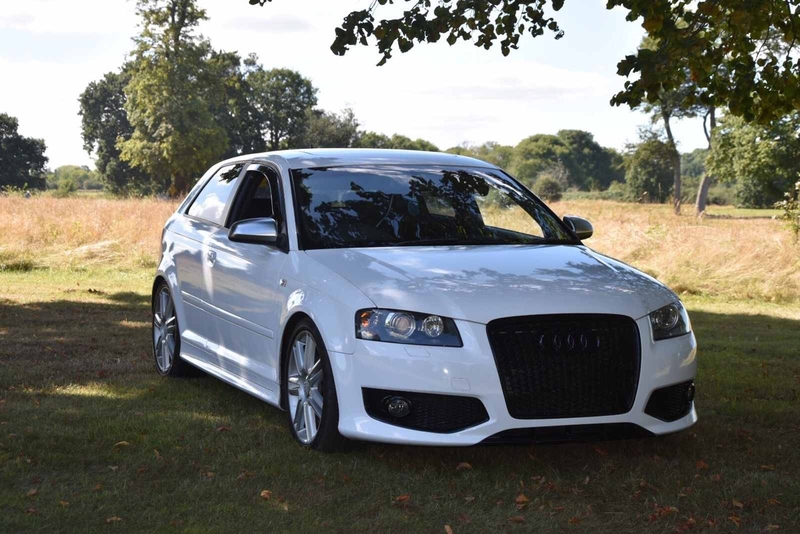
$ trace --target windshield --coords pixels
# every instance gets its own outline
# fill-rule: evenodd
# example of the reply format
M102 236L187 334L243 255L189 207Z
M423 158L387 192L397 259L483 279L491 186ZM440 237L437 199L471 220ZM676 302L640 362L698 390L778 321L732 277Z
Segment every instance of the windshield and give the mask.
M302 249L396 246L526 244L561 242L576 242L563 225L539 200L499 171L488 169L449 167L366 166L304 169L293 170L295 201Z

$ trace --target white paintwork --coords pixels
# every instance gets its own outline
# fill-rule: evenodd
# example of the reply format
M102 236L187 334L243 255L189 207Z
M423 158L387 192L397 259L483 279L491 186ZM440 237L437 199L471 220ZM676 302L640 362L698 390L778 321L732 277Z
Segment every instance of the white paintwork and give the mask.
M696 412L669 424L643 414L644 407L654 389L695 378L696 370L696 342L693 334L653 343L647 314L677 299L673 292L649 276L581 245L520 245L362 248L299 251L292 198L285 198L288 250L255 244L231 243L227 238L227 229L185 217L184 211L201 186L220 166L231 163L258 162L272 167L280 176L284 192L291 192L290 168L351 165L451 165L496 168L484 162L450 154L376 150L312 150L243 155L210 168L166 225L157 277L168 281L175 301L185 359L209 373L273 405L280 402L280 351L287 324L297 312L309 316L319 329L330 357L338 396L341 434L355 439L434 445L472 445L504 429L630 421L659 435L689 428L697 419ZM545 420L519 420L509 417L484 325L495 318L552 313L616 313L636 319L642 346L641 373L634 407L629 413L617 416ZM408 430L374 420L364 412L361 387L369 387L478 397L491 415L488 422L452 435ZM461 348L425 347L367 341L355 339L355 311L373 306L439 314L455 319L464 344Z

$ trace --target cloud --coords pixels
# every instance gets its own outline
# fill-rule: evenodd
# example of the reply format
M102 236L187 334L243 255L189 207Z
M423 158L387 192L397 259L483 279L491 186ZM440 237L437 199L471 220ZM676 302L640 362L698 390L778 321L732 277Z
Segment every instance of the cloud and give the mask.
M277 14L266 18L252 17L238 17L230 19L224 24L225 28L243 31L277 34L278 33L290 33L307 32L313 30L313 25L305 19L287 14Z

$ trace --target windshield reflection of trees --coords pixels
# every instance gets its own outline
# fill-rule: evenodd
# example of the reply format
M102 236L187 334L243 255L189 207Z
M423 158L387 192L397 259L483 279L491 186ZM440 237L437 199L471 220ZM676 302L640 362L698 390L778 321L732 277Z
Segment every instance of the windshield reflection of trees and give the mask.
M323 248L389 245L408 241L449 240L463 244L509 241L509 235L499 235L496 230L485 225L477 198L486 199L493 190L509 196L537 221L549 239L569 239L548 213L504 182L499 186L500 178L494 175L491 184L485 177L463 170L444 169L433 172L418 172L410 175L403 171L352 169L315 169L295 171L297 201L303 223L304 241L310 247ZM431 213L431 202L447 208L448 215ZM516 242L525 242L524 236L517 234Z

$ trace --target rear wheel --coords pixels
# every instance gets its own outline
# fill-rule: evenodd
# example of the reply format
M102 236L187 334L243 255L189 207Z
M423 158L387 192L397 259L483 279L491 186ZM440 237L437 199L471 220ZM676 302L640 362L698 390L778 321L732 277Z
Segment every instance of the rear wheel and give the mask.
M180 333L174 303L168 285L162 281L155 290L153 300L153 317L152 328L153 346L156 368L161 375L174 377L187 375L190 365L180 358Z
M340 451L346 448L347 441L338 431L339 411L334 380L327 352L316 328L310 320L302 320L296 325L286 346L284 356L283 396L292 434L303 445L324 452Z

